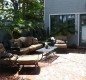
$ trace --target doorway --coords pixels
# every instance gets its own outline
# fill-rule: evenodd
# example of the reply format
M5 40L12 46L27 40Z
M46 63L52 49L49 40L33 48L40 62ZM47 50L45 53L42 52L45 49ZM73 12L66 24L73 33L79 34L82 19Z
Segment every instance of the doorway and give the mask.
M79 36L79 45L83 47L85 47L86 45L86 14L80 14L80 23Z

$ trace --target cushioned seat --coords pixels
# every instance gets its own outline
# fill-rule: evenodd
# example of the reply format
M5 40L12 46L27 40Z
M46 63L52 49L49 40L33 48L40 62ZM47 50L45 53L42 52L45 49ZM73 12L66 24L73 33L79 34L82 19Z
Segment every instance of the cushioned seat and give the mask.
M42 47L44 45L40 44L35 44L37 45L32 45L28 47L22 48L20 48L20 54L24 55L25 54L30 53L28 52L34 51Z
M54 38L57 40L56 41L55 46L58 48L67 48L67 37L65 36L58 36Z
M67 44L56 44L54 45L58 48L67 48Z
M22 55L18 57L17 62L19 65L37 65L38 67L38 61L42 58L37 55Z
M15 64L20 65L35 65L36 68L38 65L38 61L42 58L37 55L19 55L21 56L14 55L13 57L9 58L1 58L0 61L0 66L1 64L10 65L14 65L12 64L17 65Z
M38 49L44 45L41 44L37 44L35 45L31 45L29 48L30 51L34 51Z
M38 56L40 55L14 55L16 54L11 55L11 52L10 55L12 56L7 55L6 56L2 54L7 54L9 53L4 53L5 49L3 45L4 44L0 44L0 66L2 64L6 65L10 64L10 65L14 64L21 65L35 65L37 68L38 64L38 61L42 58Z

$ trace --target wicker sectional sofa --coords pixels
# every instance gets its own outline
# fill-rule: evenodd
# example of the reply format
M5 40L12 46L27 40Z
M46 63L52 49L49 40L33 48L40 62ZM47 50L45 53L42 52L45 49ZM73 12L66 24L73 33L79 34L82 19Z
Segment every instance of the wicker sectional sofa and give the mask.
M41 58L40 56L40 59L38 55L20 55L9 53L6 51L2 43L0 43L0 67L4 66L2 65L19 65L17 66L23 65L35 65L35 67L38 67L38 62ZM6 66L6 67L7 67L8 66ZM24 67L25 66L23 66L23 67Z
M25 55L26 54L31 53L29 52L34 51L38 49L43 47L44 46L40 43L39 43L37 38L31 37L19 37L21 38L11 40L11 45L13 42L13 44L17 44L20 48L19 54ZM12 45L12 46L13 46L14 45Z

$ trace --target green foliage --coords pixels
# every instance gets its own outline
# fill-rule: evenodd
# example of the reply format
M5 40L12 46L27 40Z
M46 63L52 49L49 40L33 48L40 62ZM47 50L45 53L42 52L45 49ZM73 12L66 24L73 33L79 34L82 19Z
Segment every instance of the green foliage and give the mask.
M8 2L5 3L4 0L1 0L0 3L2 7L2 9L0 9L0 16L1 14L3 18L0 18L0 29L2 29L8 31L11 35L12 36L14 31L18 31L20 33L24 32L24 30L25 28L28 32L28 30L35 31L36 33L36 29L39 28L38 24L43 22L43 13L42 15L43 11L42 13L43 7L43 3L40 2L40 0L17 0L19 1L15 0L10 0L10 3ZM40 26L40 29L44 28ZM22 6L19 5L21 4ZM5 7L7 8L4 8Z
M68 38L71 37L71 34L72 36L75 32L75 26L74 22L75 24L74 19L68 19L65 21L62 20L64 19L60 20L59 21L59 16L52 16L51 19L51 29L52 27L51 31L51 35L56 36L54 35L58 36L62 35L60 36L67 36Z
M69 24L66 22L63 23L58 25L59 26L56 32L57 32L58 35L62 35L70 37L73 33L74 35L75 30L75 26L71 23L72 24Z

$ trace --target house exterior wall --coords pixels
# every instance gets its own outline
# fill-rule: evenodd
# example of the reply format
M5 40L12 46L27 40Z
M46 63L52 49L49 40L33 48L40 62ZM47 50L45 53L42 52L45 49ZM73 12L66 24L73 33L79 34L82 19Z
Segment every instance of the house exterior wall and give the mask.
M86 12L86 0L45 0L44 5L45 3L45 13L44 11L45 19L44 17L45 21L45 26L48 27L49 25L49 14L56 14L69 13L79 13Z
M60 15L63 14L75 14L75 25L77 32L79 29L79 23L78 25L79 19L78 21L79 17L80 12L81 13L85 13L86 11L86 0L45 0L44 5L45 5L44 18L44 23L46 28L50 27L50 20L49 22L50 18L49 16L53 14L53 15L56 14L54 15L58 14ZM78 32L76 33L75 34L71 40L75 43L73 44L77 43L75 44L79 45L79 41L77 40L79 40L79 36ZM71 42L70 40L69 42Z

